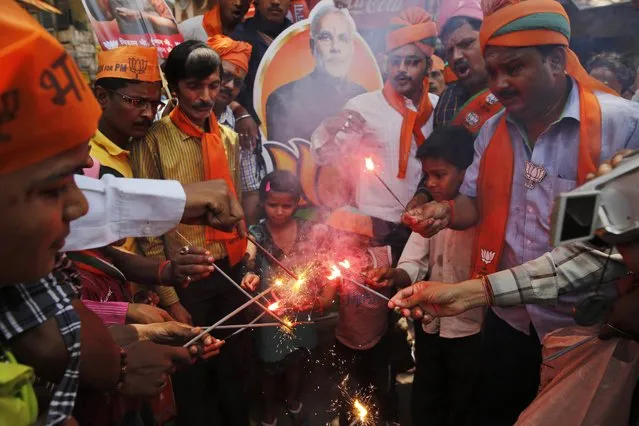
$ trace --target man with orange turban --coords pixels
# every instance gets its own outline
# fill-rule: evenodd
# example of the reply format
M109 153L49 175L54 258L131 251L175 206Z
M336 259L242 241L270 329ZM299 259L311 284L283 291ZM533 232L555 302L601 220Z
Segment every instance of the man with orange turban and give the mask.
M312 152L318 163L338 165L352 172L353 183L356 188L356 202L358 209L384 223L387 235L378 236L380 241L393 234L400 225L400 220L403 209L396 199L383 187L373 174L364 170L364 157L371 156L378 168L377 172L403 204L408 202L414 194L422 174L420 162L415 157L416 150L432 131L432 111L439 97L429 93L428 73L437 35L436 25L426 11L417 7L410 7L391 20L391 29L387 36L388 66L389 75L383 90L362 94L348 101L340 113L324 120L311 137ZM408 237L407 233L396 244L399 253Z
M432 55L432 64L431 68L429 72L429 91L434 94L438 96L442 94L446 88L446 84L444 72L446 66L443 60L437 55Z
M617 96L607 87L587 74L569 47L570 27L568 16L560 3L551 0L499 1L484 4L485 19L480 30L480 42L488 70L490 89L506 109L488 120L479 133L475 145L475 160L467 172L460 193L452 203L430 203L405 215L405 221L416 231L429 236L448 226L454 229L466 229L478 223L478 233L474 248L474 276L480 278L461 288L469 292L460 298L467 301L470 293L487 289L488 301L503 306L529 303L552 302L553 306L526 305L508 308L495 307L487 314L484 326L485 349L479 424L502 425L511 424L535 396L538 389L542 339L552 330L575 324L570 313L574 307L584 307L583 296L566 300L560 296L592 283L577 282L577 277L590 272L592 263L582 263L573 280L559 280L556 269L566 261L595 249L584 246L568 246L575 256L560 256L551 250L549 234L551 206L559 193L569 191L584 182L588 173L596 171L598 165L621 149L639 147L639 106ZM444 285L428 297L434 302L449 289ZM543 260L520 266L541 256ZM419 284L418 289L429 288Z
M252 50L252 46L248 43L234 40L224 35L216 35L208 38L208 45L219 54L222 62L222 73L220 90L215 102L214 111L219 123L236 130L236 125L248 120L253 120L246 110L243 114L236 115L232 105L237 104L236 99L245 83L245 79L249 69L249 61ZM247 224L256 224L259 220L259 195L258 191L262 175L258 162L258 156L261 156L261 146L256 146L252 144L240 144L240 160L242 195L242 204ZM242 134L240 139L246 139L246 135ZM237 132L243 131L238 127Z

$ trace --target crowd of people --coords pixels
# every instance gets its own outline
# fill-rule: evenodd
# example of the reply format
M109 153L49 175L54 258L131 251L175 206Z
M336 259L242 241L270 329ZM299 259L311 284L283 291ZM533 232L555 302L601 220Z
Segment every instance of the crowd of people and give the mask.
M342 205L310 210L298 175L286 170L267 170L262 155L262 132L252 97L259 65L272 41L291 25L290 0L255 0L254 16L246 19L249 0L220 0L202 17L179 25L186 39L161 63L155 48L125 46L99 53L96 80L89 88L66 50L13 0L7 1L1 14L0 129L0 234L3 238L0 274L0 425L205 425L248 426L253 419L265 426L318 424L303 402L309 357L318 349L318 317L337 311L333 354L339 361L337 391L349 396L333 409L336 425L400 425L395 376L406 369L414 373L410 404L412 425L610 424L610 417L628 422L634 385L611 400L589 389L589 403L600 408L547 414L534 403L556 383L572 383L571 370L558 368L544 377L543 352L557 332L624 341L639 340L638 242L611 249L595 242L551 246L551 211L555 198L612 169L639 148L639 109L636 72L619 53L596 53L584 65L569 47L571 26L563 6L553 0L456 0L443 7L436 21L421 7L408 7L393 17L387 30L383 89L370 91L347 79L355 23L342 3L325 0L314 6L310 50L325 58L306 76L274 91L266 102L266 121L277 122L282 138L301 137L310 141L309 152L316 164L341 170L333 178L353 195ZM408 316L413 365L398 367L397 321ZM320 87L322 96L291 106L289 100ZM639 345L632 343L623 361L632 366L639 364ZM570 401L570 392L555 394L555 400ZM131 61L145 61L147 67L131 69ZM606 310L591 307L603 299Z

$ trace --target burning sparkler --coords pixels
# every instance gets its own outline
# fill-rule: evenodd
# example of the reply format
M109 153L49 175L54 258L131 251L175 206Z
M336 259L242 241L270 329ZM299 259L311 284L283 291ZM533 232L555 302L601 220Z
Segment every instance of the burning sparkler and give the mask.
M375 170L375 165L371 157L367 157L365 160L365 165L367 170L373 174L395 199L404 210L408 213L407 207L400 200L387 184L386 184Z
M335 265L331 265L331 274L326 278L329 280L334 280L337 278L341 277L345 280L355 285L364 290L369 292L386 301L390 300L388 297L365 285L354 280L348 277L344 277L340 269ZM346 259L343 261L337 263L341 266L346 269L350 269L350 262Z
M279 309L280 307L280 301L276 301L268 306L268 310L271 311L275 311Z
M355 399L353 406L354 406L354 410L356 414L357 418L362 424L365 423L368 415L368 409L357 399ZM350 424L355 426L356 422L357 421L355 421Z
M247 235L247 239L259 249L281 268L290 276L295 280L299 280L298 276L295 275L291 270L286 267L272 254L256 241L255 238L250 235Z

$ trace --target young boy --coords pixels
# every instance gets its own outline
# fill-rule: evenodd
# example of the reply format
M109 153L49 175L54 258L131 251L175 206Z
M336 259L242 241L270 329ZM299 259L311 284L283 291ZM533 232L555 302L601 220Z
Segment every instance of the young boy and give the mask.
M462 426L470 423L469 413L478 373L481 340L480 331L483 313L479 308L457 316L438 319L422 330L421 323L415 322L416 344L415 352L417 366L413 384L412 405L413 425L449 425ZM458 231L447 229L430 238L425 238L413 231L404 249L396 269L376 269L370 276L388 286L393 285L402 288L418 281L427 280L456 283L470 278L471 253L474 236L474 229ZM464 179L465 169L472 163L474 151L474 136L463 127L449 126L435 130L419 148L416 157L421 160L428 190L436 201L453 200Z

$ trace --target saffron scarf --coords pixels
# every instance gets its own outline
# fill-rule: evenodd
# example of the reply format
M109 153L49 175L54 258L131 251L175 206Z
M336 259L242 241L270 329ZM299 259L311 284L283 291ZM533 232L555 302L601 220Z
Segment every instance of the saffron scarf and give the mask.
M214 114L210 114L209 121L210 131L206 132L194 124L184 113L178 105L170 114L170 119L180 130L189 136L200 138L201 144L205 180L224 179L233 195L237 197L237 195L231 176L227 158L224 148L218 123ZM247 242L246 238L241 238L236 230L225 232L207 226L205 230L206 236L206 243L209 244L214 241L220 241L224 243L231 267L236 264L242 259L245 252Z
M566 72L577 81L580 105L580 118L578 168L577 181L579 185L583 184L588 173L595 171L600 161L601 143L601 108L598 100L593 91L597 90L615 94L612 90L587 74L574 53L567 47L570 35L570 25L567 14L558 2L551 0L529 0L519 3L505 3L501 6L485 12L486 16L480 31L480 40L482 51L488 46L522 47L536 45L560 44L566 46L567 56ZM514 170L514 153L504 113L482 157L477 181L480 222L475 242L472 272L475 277L495 272L498 268L505 241Z
M475 95L464 104L459 110L452 122L453 125L466 127L472 134L477 134L485 122L504 108L499 101L487 88Z
M397 111L403 118L400 136L399 159L399 166L397 178L404 179L406 174L412 139L413 135L418 147L425 141L425 137L421 130L431 116L433 109L429 95L429 82L427 77L423 82L422 95L417 111L413 111L406 106L406 98L396 92L389 81L386 82L383 91L384 97L391 107Z

